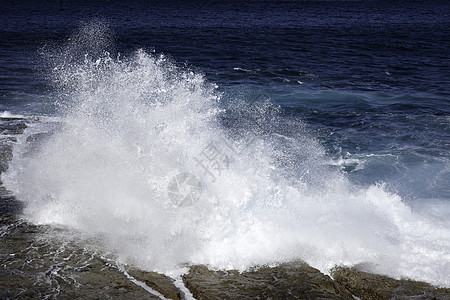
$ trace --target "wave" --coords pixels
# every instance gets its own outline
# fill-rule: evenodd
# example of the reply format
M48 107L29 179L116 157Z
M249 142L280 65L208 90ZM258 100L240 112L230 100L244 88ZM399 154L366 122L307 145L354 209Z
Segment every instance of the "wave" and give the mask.
M0 113L0 118L7 119L22 118L26 117L25 116L18 114L11 113L10 111L2 111L4 112Z
M7 188L12 190L26 205L23 217L30 222L64 227L84 235L97 236L103 246L117 254L120 260L150 270L169 272L188 264L207 264L214 268L243 270L255 265L278 263L300 258L325 272L335 265L351 265L368 262L374 271L397 277L408 277L448 286L450 234L448 221L435 221L430 217L415 213L397 195L387 192L383 184L361 187L351 183L342 172L331 167L323 147L304 127L301 121L294 118L281 118L278 107L265 98L250 101L237 95L225 97L199 73L178 67L164 56L139 50L127 58L114 57L105 51L87 51L98 46L103 37L101 24L86 24L58 56L52 52L52 77L61 94L57 102L60 109L61 125L50 134L34 152L22 156L18 147L9 168L2 178ZM67 55L80 40L87 52Z

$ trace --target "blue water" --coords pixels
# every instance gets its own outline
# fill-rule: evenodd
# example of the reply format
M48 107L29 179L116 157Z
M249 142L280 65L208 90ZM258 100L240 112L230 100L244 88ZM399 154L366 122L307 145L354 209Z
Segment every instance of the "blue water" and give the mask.
M399 196L412 210L445 221L450 212L450 2L442 1L250 1L245 3L218 1L136 1L129 3L114 1L104 2L39 3L22 1L2 6L0 16L0 111L27 116L61 116L60 100L67 96L52 76L58 58L64 62L64 66L77 65L86 58L104 57L104 51L117 60L131 58L139 48L154 56L163 55L176 66L174 73L184 70L202 75L208 84L217 85L216 93L221 95L219 106L226 110L220 123L224 128L236 129L247 120L232 103L238 98L253 106L268 100L277 108L277 121L286 137L307 136L321 145L329 172L340 172L356 189L382 184L388 192ZM64 50L67 44L71 44L71 51ZM297 153L289 153L290 157L302 156ZM438 283L446 280L432 278Z

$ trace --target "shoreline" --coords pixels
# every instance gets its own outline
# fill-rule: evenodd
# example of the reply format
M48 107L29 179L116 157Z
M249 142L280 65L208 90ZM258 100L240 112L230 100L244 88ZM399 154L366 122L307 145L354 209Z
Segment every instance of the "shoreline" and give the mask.
M180 300L185 299L365 299L450 299L450 289L437 287L424 282L404 279L397 280L386 276L362 271L356 268L342 267L335 267L329 276L301 261L293 261L273 267L261 266L242 272L234 270L212 270L203 265L192 265L188 267L188 272L176 279L161 273L143 270L132 266L120 264L115 260L103 256L80 245L77 241L69 242L40 238L45 232L45 226L38 226L19 221L14 216L6 217L1 216L0 225L9 227L8 232L2 231L0 253L0 299L55 297L63 299L67 298L166 299Z

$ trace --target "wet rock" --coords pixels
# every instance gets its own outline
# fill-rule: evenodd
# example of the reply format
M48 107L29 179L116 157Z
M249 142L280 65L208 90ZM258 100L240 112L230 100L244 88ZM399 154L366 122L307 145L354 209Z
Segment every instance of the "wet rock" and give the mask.
M386 276L374 274L362 271L355 268L337 267L332 270L332 275L335 280L359 298L366 300L401 299L450 299L450 289L437 288L427 283L410 280L397 280Z
M4 135L17 135L22 134L27 127L27 125L23 121L7 120L11 122L8 122L0 126L0 133Z
M5 143L0 143L0 173L5 172L8 168L9 161L12 159L13 155L13 147L11 144Z
M0 173L5 172L8 168L8 162L12 159L13 155L13 143L17 142L17 138L10 135L18 135L23 133L27 126L21 119L10 119L0 118Z
M45 238L41 238L48 228L33 225L23 222L16 222L0 228L0 299L133 299L160 299L129 279L123 271L114 262L102 258L98 255L87 250L75 243L69 243Z
M144 283L151 288L160 293L165 297L169 299L177 300L181 299L180 290L174 285L173 280L166 276L160 273L143 271L138 269L132 269L127 272L136 279Z
M334 281L328 276L302 262L298 262L285 263L275 267L265 267L241 273L237 271L213 271L204 266L192 266L188 274L183 275L183 280L196 299L353 299L352 295L345 289Z
M17 214L21 212L23 208L23 203L19 201L14 197L10 194L11 193L4 188L5 187L0 186L0 222L5 223L13 222L16 218Z
M29 135L26 140L26 142L31 143L41 143L51 137L54 133L54 131L49 131L51 132L42 132L34 134Z
M0 120L3 121L24 121L25 119L26 118L18 117L0 117Z
M52 131L50 132L44 132L33 134L29 136L26 138L27 146L26 150L23 154L24 157L29 157L38 152L42 146L46 143L53 134L54 132Z

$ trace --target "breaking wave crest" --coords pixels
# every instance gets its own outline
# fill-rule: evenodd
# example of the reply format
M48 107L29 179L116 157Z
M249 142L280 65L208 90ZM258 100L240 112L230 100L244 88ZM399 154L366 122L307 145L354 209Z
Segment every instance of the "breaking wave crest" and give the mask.
M353 184L340 172L330 167L324 149L307 131L301 121L281 115L281 110L266 97L221 93L199 73L179 67L164 56L139 50L126 58L116 57L101 49L105 31L99 23L84 26L65 50L48 56L53 60L52 76L59 93L61 125L49 135L35 151L26 155L16 153L7 173L3 175L4 182L26 205L23 218L37 224L49 224L66 227L79 233L99 238L104 246L118 255L119 259L146 269L169 272L185 264L207 264L214 268L236 268L242 270L252 266L301 259L325 272L335 265L369 263L373 271L424 280L441 285L450 285L447 274L450 267L450 236L447 221L435 221L414 213L397 195L387 192L383 184L362 188Z

